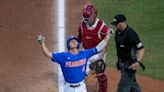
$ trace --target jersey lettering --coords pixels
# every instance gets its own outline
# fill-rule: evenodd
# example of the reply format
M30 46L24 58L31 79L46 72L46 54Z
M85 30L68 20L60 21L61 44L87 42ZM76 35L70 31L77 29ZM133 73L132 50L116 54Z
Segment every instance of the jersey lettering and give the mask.
M86 58L78 61L66 61L65 66L68 67L76 67L86 64Z

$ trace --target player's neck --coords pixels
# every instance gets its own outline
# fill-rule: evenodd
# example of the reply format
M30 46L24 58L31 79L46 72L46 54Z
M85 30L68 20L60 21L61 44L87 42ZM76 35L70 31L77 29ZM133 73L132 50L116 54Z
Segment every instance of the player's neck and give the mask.
M71 50L70 48L70 53L74 55L78 54L79 50L78 48L72 48Z

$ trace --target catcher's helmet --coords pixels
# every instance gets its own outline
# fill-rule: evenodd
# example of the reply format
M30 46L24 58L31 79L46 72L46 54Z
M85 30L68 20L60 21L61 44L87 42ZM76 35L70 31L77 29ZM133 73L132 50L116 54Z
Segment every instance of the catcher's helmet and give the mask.
M79 50L80 46L80 41L77 37L73 36L71 36L67 38L66 45L68 50L70 50L70 47L69 42L73 39L77 40L78 44L77 47Z
M97 12L96 8L92 5L88 4L90 5L85 5L84 9L83 10L83 15L82 16L85 23L90 24L92 23L93 24L97 16Z

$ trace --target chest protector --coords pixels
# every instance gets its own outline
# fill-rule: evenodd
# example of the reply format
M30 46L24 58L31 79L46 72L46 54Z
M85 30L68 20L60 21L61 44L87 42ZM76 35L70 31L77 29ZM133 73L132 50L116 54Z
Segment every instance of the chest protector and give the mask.
M81 28L82 36L82 40L84 49L89 49L95 47L100 43L102 39L101 38L101 30L103 29L104 25L104 23L100 20L99 19L96 26L92 28L88 28L85 23L82 23Z

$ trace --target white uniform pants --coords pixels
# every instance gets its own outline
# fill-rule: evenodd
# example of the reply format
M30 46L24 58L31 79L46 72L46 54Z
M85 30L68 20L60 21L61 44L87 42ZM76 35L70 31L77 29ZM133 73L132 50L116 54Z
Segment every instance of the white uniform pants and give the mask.
M74 84L68 83L67 82L64 88L64 92L87 92L86 88L86 84L84 82L83 80L82 82ZM76 87L70 87L70 85L77 85L75 84L80 84L80 86Z

